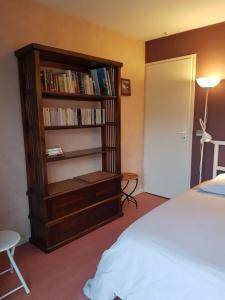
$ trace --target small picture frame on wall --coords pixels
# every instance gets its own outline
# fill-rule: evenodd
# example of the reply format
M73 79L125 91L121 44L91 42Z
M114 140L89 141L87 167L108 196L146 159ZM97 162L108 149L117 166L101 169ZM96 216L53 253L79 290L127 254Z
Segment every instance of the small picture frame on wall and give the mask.
M131 83L129 79L121 78L121 95L124 96L131 96Z

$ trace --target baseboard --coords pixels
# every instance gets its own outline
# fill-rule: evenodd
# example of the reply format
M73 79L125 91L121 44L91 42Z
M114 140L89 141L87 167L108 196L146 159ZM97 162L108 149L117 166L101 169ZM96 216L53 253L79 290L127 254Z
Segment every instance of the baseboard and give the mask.
M29 242L29 235L23 235L22 234L21 239L19 243L19 245L21 245L25 243Z
M140 188L136 190L133 194L135 196L139 194L144 192L144 189L142 188Z

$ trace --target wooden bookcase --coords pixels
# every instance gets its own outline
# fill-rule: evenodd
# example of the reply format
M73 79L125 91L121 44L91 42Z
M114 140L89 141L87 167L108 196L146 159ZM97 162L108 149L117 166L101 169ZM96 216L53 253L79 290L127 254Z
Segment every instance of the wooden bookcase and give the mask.
M121 216L121 165L120 142L120 74L122 63L99 58L37 44L31 44L16 51L19 67L19 76L25 148L29 206L29 217L31 225L31 236L30 241L44 251L49 252ZM72 70L82 70L87 73L93 69L110 67L114 69L115 92L114 96L93 95L44 91L43 92L40 73L42 67ZM43 118L43 107L45 102L54 100L60 104L64 101L80 101L87 101L98 104L105 112L105 123L96 125L58 126L45 126ZM101 144L98 148L82 149L66 152L63 157L46 158L46 132L49 134L59 131L64 134L70 130L76 137L77 129L82 130L82 134L87 134L87 128L99 128ZM74 160L88 156L96 157L96 155L101 155L101 170L54 182L49 182L48 175L48 165L56 161L60 165L66 160Z

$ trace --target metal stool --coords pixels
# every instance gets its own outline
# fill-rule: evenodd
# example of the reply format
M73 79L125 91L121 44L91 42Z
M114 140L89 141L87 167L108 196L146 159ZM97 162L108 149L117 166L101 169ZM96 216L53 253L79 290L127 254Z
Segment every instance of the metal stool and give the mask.
M15 250L15 246L17 245L20 240L20 236L17 232L13 231L7 231L0 231L0 253L6 251L8 257L10 262L10 268L0 273L0 275L2 275L8 272L13 272L14 269L21 283L21 285L8 292L1 296L0 295L0 300L10 295L15 292L21 288L24 288L25 292L29 295L30 291L26 283L15 262L13 257L14 255Z
M122 173L122 181L127 181L123 189L122 188L122 192L125 197L122 202L122 208L125 202L126 201L131 202L135 204L136 208L138 207L137 201L136 200L132 195L136 189L138 184L138 175L134 173ZM129 183L131 180L135 180L135 185L133 189L130 193L126 193L125 190L129 184Z

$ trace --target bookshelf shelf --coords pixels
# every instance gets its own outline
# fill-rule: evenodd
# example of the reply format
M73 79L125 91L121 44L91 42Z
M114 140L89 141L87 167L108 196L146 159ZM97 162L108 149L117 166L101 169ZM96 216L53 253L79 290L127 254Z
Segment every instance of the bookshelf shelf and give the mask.
M94 128L103 127L107 125L105 124L99 124L97 125L88 125L72 126L45 126L45 130L55 130L70 129L74 129L89 128Z
M114 147L110 147L106 148L98 147L99 148L95 148L80 150L76 151L64 152L63 156L47 157L47 162L50 162L64 160L75 158L83 157L93 155L109 152L107 151L114 151L117 149Z
M122 63L65 50L36 44L30 44L16 51L19 68L19 76L26 160L27 180L30 211L31 236L30 241L45 252L49 252L113 220L122 216L121 203L121 157L120 150L121 146L120 101L120 79ZM89 149L84 149L67 152L61 157L46 158L46 145L50 146L63 144L71 149L67 143L73 143L73 149L82 147L80 143L88 141ZM73 162L81 175L75 178L69 179L62 176L71 173L72 169L67 170L72 164L62 162L65 160L78 158L82 156L85 163L84 170L89 170L89 174L82 174L82 163L78 160ZM49 175L54 168L62 180L58 182L51 182L52 178ZM100 147L93 149L96 137L101 142ZM57 107L51 107L52 100L57 100ZM67 132L66 129L82 129L81 131ZM101 170L97 172L91 172L97 167L98 163ZM65 126L65 124L94 124L92 125L73 125ZM82 130L86 128L98 128L98 130ZM76 105L71 105L70 100L77 101ZM62 161L56 165L50 162ZM88 101L91 103L78 103L81 101ZM53 130L65 130L58 133ZM115 96L103 96L103 94L113 95Z
M84 101L96 101L98 102L103 100L112 99L117 99L117 96L111 96L93 95L80 94L66 93L62 93L50 92L42 91L42 97L45 98L50 98L62 100L67 100Z

